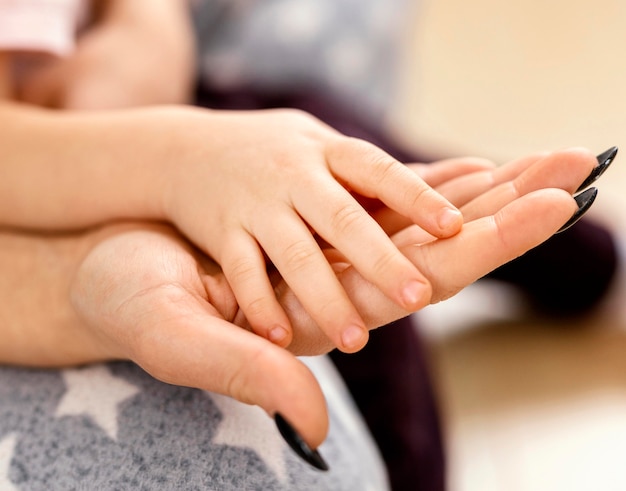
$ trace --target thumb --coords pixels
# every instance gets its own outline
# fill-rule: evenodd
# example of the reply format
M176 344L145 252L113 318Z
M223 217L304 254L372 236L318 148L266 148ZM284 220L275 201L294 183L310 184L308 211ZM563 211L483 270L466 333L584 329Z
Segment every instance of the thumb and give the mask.
M311 371L292 354L268 341L217 316L211 305L191 295L182 288L172 286L165 299L159 297L156 308L144 310L155 314L141 318L145 328L139 328L140 336L134 344L136 348L130 357L149 373L164 382L198 388L230 396L244 403L258 405L274 418L282 435L297 453L315 467L326 470L328 466L316 450L326 437L328 430L328 415L324 396L318 383Z

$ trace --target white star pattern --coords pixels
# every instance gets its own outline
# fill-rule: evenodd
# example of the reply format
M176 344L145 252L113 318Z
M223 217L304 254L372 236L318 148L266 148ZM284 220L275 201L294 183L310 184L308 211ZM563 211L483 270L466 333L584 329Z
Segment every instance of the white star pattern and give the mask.
M223 418L218 427L213 442L217 444L223 444L231 446L248 448L254 450L259 457L263 459L268 467L273 470L279 480L284 482L287 478L285 459L283 454L286 444L278 432L272 419L260 407L243 404L229 397L216 394L210 395L222 414Z
M16 434L12 433L5 437L0 443L0 489L4 491L18 491L16 487L11 482L9 479L9 474L10 466L17 440Z
M111 374L109 368L103 365L97 365L86 368L63 370L63 376L67 390L59 403L55 415L56 417L80 415L86 415L92 418L113 440L117 439L118 422L117 417L117 407L121 402L138 393L140 389L125 380Z

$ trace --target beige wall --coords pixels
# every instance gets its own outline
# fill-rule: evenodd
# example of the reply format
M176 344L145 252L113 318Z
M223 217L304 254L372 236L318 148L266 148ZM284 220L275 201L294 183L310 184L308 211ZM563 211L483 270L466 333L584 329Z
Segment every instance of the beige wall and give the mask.
M406 85L399 91L398 104L401 125L406 133L419 136L422 145L449 153L468 153L504 159L535 150L574 145L588 146L598 151L624 142L626 129L626 1L620 0L422 0L422 10L415 28L407 55Z
M620 156L598 184L601 193L589 214L611 223L624 242L626 232L626 0L421 0L424 8L408 45L405 82L400 89L394 121L408 142L419 142L420 147L444 154L475 154L501 161L531 152L573 145L586 145L597 153L615 144L621 147ZM507 303L502 287L474 285L449 301L428 308L417 314L433 355L433 365L442 404L447 437L450 491L559 491L626 490L626 475L623 471L623 456L626 452L626 275L623 270L607 305L596 314L564 329L539 323L499 322L488 317Z

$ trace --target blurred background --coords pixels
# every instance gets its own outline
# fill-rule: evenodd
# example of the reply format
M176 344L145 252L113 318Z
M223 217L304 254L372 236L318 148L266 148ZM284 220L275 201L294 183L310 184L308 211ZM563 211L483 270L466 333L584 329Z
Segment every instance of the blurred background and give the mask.
M590 214L618 229L624 239L626 225L626 64L622 58L626 41L626 3L621 0L529 0L509 2L494 0L425 0L406 41L401 88L397 89L391 123L402 138L434 154L486 156L500 162L535 151L582 145L598 153L615 144L623 151L599 184L600 195ZM626 448L626 291L620 280L600 311L565 325L553 325L546 321L521 322L515 318L520 306L515 293L492 285L474 285L446 303L430 307L418 314L432 353L432 362L447 429L451 491L531 491L626 490L626 473L621 471Z

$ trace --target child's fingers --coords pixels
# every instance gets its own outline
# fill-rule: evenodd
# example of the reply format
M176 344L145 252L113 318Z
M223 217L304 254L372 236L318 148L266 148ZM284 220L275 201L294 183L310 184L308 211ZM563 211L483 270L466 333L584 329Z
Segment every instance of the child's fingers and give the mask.
M501 265L515 258L551 237L576 212L576 205L570 194L560 189L544 189L529 194L512 202L493 215L466 223L460 233L444 240L434 240L421 246L410 244L401 248L402 252L425 274L434 289L431 304L446 299ZM390 301L370 283L364 280L355 269L350 267L340 271L339 277L352 302L359 310L368 328L378 327L408 314ZM296 335L290 349L296 351L309 349L306 341L299 334L306 331L307 318L293 316L292 312L298 311L295 301L286 291L281 298L281 303L288 313L294 326Z
M447 200L429 186L415 173L377 147L361 140L353 139L342 139L330 146L326 156L330 170L349 190L353 190L366 197L377 198L389 207L419 225L433 235L439 237L447 237L459 232L463 220L460 212Z
M224 238L228 247L224 247L218 261L251 328L254 332L280 346L287 346L291 341L292 332L289 320L279 304L267 274L265 258L255 240L244 231L235 231L230 233L228 238Z
M429 164L406 164L407 167L418 175L430 186L434 188L454 205L460 207L459 203L454 201L454 197L446 196L445 193L441 193L439 188L447 182L455 180L461 177L484 172L483 176L494 170L495 164L487 159L468 157L454 158L437 161ZM384 207L372 213L373 217L387 234L391 235L412 224L410 219L387 207Z
M421 246L407 245L400 249L426 276L434 289L431 304L446 299L501 265L515 258L551 237L576 211L576 203L567 192L557 189L544 189L529 194L510 203L495 214L466 223L461 232L453 237L443 240L437 239ZM338 274L341 284L361 314L368 328L375 328L389 323L409 313L392 302L376 287L361 276L354 267L345 267ZM303 311L294 295L288 289L280 292L281 304L288 314L294 328L294 337L289 349L295 353L322 352L331 348L316 332L314 323Z
M569 149L548 154L540 154L517 160L496 169L488 176L480 172L452 180L444 185L447 189L443 192L456 204L459 205L466 222L496 213L499 209L521 196L543 188L561 188L572 194L597 164L597 159L585 149ZM432 236L416 226L410 226L396 233L393 238L396 245L417 244L432 240ZM470 194L475 194L475 198L460 206L459 196L463 195L467 198Z
M285 207L282 211L273 213L268 227L260 217L254 225L253 233L283 278L321 329L340 350L348 352L359 351L366 343L368 338L367 331L361 318L338 281L334 272L305 223L292 209Z
M199 263L195 250L169 227L150 225L118 229L113 236L105 236L86 256L76 274L71 291L72 304L85 325L108 351L111 357L133 360L154 376L166 382L200 388L231 396L245 403L258 404L271 415L278 413L291 422L309 445L315 449L327 434L328 422L324 398L312 373L287 351L258 336L227 321L237 318L238 310L231 291L216 265L204 258Z
M365 278L373 283L392 299L407 310L414 310L428 303L430 296L430 289L428 283L423 276L397 248L382 228L359 204L346 190L332 179L323 179L294 196L294 205L304 219L323 239L341 252L347 259ZM324 199L320 201L317 189L324 189Z
M536 154L531 156L518 159L498 168L491 161L484 159L467 157L448 159L428 164L409 164L408 167L419 175L440 194L457 208L461 208L470 201L495 186L513 178L530 166L545 154ZM392 235L415 223L392 208L384 208L372 215L388 234ZM434 234L422 233L425 238Z
M63 96L63 87L67 81L66 78L65 62L61 60L54 60L49 64L40 68L32 75L25 78L24 82L20 84L18 96L21 100L30 104L51 108L56 108L60 107Z

